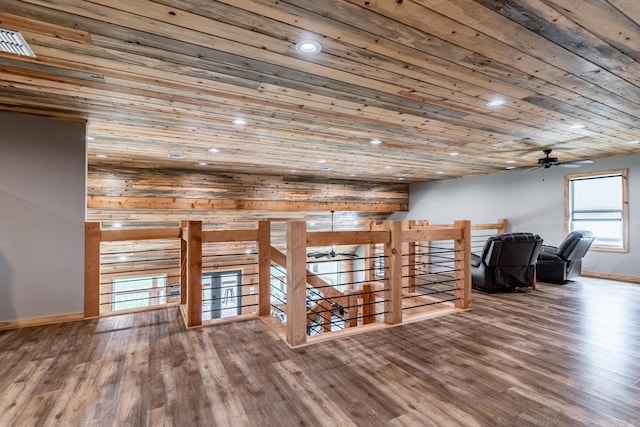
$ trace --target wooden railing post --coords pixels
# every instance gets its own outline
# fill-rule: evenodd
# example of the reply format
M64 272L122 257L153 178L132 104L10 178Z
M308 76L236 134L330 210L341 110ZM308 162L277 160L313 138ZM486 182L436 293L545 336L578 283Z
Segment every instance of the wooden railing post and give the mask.
M188 225L188 221L182 220L180 224L180 304L185 306L187 298L186 292L187 286L187 244L188 234L186 231Z
M186 310L187 326L190 327L202 325L202 221L188 221L187 230L187 271Z
M375 244L367 244L363 246L365 251L364 255L365 259L363 269L364 267L364 281L371 281L375 280L375 259L373 258L374 252ZM368 231L372 231L374 224L374 220L366 220L365 223L365 229Z
M385 245L385 256L388 261L388 267L386 270L386 277L384 282L385 308L385 316L384 314L385 323L392 324L398 324L402 322L402 229L402 225L400 221L388 221L388 227L390 234L390 243Z
M470 261L471 255L471 222L466 220L464 221L454 221L454 227L462 229L462 238L454 240L455 262L455 285L454 294L456 298L455 307L465 309L469 308L471 304L471 265Z
M306 258L306 222L302 221L289 221L287 224L287 256L286 260L287 272L287 340L290 345L295 346L306 343L306 285L307 279Z
M416 258L417 244L414 240L410 242L406 242L407 264L407 292L411 293L415 292L416 278ZM417 221L413 220L407 223L407 229L414 229L417 225Z
M373 287L369 284L364 284L362 288L362 316L363 320L362 323L365 324L375 323L375 295L373 291Z
M271 228L270 221L259 221L258 226L258 267L259 271L258 302L258 316L270 316L270 303L271 261Z
M497 231L497 234L502 234L507 233L508 223L506 219L500 218L502 219L498 219L497 223L499 224L499 227Z
M84 289L84 318L98 317L100 313L100 252L101 230L100 222L85 222L85 266Z

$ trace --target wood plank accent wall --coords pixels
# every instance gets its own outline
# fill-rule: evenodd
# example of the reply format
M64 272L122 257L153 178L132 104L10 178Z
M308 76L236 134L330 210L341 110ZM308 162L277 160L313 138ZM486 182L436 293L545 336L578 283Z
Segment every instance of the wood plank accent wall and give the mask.
M298 211L302 212L354 211L388 214L393 212L408 210L408 184L387 184L325 179L303 179L293 176L286 177L265 175L233 174L218 172L205 173L195 170L185 174L185 170L111 167L94 166L89 167L88 178L88 198L89 218L93 220L126 219L176 220L175 210L190 211L225 210L229 211L246 210L264 212L281 212ZM184 214L180 211L180 219L184 219ZM287 219L292 219L290 215L283 215Z

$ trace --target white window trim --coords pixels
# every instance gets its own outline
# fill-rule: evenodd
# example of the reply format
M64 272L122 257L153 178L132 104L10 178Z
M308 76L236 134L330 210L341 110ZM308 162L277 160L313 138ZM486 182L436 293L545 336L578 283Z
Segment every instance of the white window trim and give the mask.
M618 175L622 177L622 228L622 247L617 247L591 246L590 250L594 251L611 252L621 252L628 253L628 169L619 169L615 170L609 170L578 174L565 175L565 234L569 233L571 229L571 209L570 186L571 180L575 179L592 177Z

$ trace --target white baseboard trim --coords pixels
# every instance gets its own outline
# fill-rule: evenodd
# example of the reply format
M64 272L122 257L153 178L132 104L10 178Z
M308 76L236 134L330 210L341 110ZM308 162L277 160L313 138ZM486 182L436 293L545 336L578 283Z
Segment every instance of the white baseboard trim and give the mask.
M633 283L640 283L640 277L634 276L617 275L613 274L593 272L589 271L583 271L581 272L581 276L595 278Z

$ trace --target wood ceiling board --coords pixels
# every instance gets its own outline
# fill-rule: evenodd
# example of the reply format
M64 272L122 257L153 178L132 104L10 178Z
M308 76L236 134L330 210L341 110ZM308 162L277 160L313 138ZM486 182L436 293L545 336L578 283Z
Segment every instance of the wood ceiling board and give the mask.
M198 172L197 161L208 161L216 171L286 175L295 168L299 177L387 182L398 181L394 173L406 173L405 182L440 179L439 169L448 177L494 172L515 155L510 149L492 146L507 140L533 140L520 155L523 166L539 157L535 147L557 146L563 161L636 153L638 149L625 143L640 138L637 4L628 0L581 2L573 0L535 0L509 1L475 0L382 2L289 0L285 3L262 0L231 1L173 0L131 2L122 1L32 0L9 2L0 14L0 24L23 32L39 57L35 59L0 55L0 108L9 111L31 111L57 117L86 117L93 140L87 145L91 164L181 168ZM305 32L321 41L324 50L315 57L300 55L292 48ZM333 171L321 171L315 156L325 153ZM169 151L184 152L188 158L179 163L166 158ZM485 106L495 96L508 101L501 109ZM229 122L239 115L250 124L240 129ZM586 129L567 129L574 122L587 124ZM381 138L384 144L373 148L368 140ZM205 151L212 146L222 150L214 157ZM94 156L103 150L110 157L102 161ZM460 157L447 156L454 149Z

